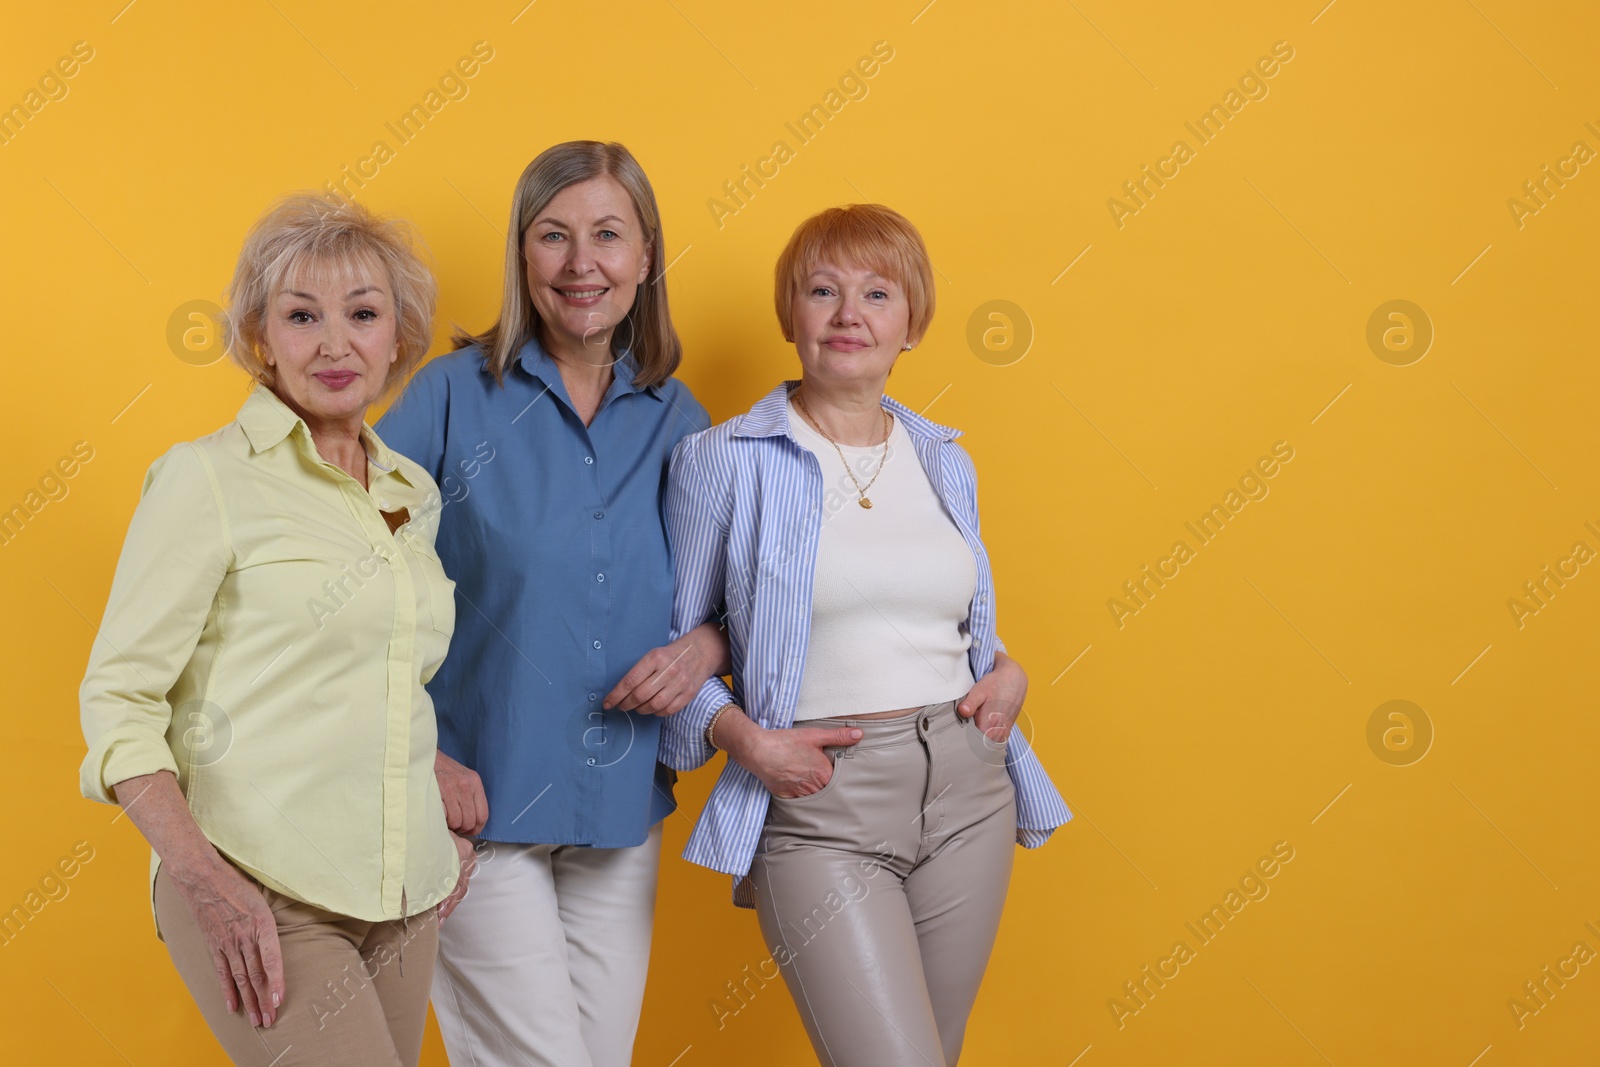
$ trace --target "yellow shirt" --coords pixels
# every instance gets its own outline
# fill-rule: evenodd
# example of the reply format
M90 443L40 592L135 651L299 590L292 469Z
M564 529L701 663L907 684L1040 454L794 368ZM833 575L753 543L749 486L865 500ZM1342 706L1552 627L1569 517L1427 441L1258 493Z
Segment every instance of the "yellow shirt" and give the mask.
M460 874L433 771L436 740L434 709L424 685L443 661L455 623L453 588L433 548L442 499L430 475L363 428L371 490L319 456L305 423L268 388L256 387L232 424L197 441L176 445L151 466L129 529L80 693L82 725L89 748L79 779L85 797L113 804L112 784L165 769L175 773L198 826L217 849L266 886L315 906L371 922L423 912L450 894ZM392 535L381 512L403 509L411 518Z

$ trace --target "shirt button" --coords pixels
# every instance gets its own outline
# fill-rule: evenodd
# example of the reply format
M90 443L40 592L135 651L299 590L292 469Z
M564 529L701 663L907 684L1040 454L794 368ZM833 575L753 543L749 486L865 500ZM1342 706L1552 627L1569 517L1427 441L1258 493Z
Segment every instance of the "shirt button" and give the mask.
M595 757L589 757L587 760L587 764L590 766L595 766L597 761Z
M597 573L596 578L597 582L603 583L605 580L605 575L602 573Z
M598 699L598 695L595 693L589 693L588 698L591 702Z
M592 465L594 461L592 456L585 456L584 461L586 465Z
M595 511L592 516L597 520L604 518L604 511Z
M599 650L602 646L601 641L597 639L592 642L592 648Z

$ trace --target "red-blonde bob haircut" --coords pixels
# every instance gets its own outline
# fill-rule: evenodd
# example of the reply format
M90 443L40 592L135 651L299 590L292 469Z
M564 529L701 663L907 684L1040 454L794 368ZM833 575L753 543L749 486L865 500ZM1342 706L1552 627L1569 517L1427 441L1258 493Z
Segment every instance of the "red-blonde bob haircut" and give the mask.
M779 257L775 270L775 300L778 319L786 341L795 342L792 305L810 275L823 264L839 267L851 266L872 270L898 285L907 297L909 308L908 341L915 344L925 333L935 310L935 290L932 265L920 233L907 219L890 208L875 204L853 204L828 209L801 222Z
M405 222L375 214L360 204L321 194L305 193L285 197L259 218L249 232L224 298L226 350L234 362L268 388L276 386L276 369L265 360L266 315L273 295L300 281L336 277L369 268L382 275L390 287L396 319L397 360L388 369L383 395L391 395L423 361L430 345L437 294L435 278L418 253L418 242Z

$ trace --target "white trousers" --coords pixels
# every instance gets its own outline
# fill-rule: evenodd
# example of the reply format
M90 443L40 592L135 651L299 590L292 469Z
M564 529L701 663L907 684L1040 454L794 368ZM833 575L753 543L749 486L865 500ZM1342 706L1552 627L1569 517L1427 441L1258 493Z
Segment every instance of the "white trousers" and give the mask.
M432 1002L452 1065L462 1067L628 1067L641 1010L651 940L662 830L658 823L642 846L618 849L496 843L482 846L467 896L440 929L438 957L432 984Z

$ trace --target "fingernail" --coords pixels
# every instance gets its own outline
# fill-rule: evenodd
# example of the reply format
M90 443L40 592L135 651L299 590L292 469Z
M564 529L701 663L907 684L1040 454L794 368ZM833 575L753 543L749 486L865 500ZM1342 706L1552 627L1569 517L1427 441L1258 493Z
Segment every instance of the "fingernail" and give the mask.
M862 735L862 731L858 729L851 729L849 736L853 739L859 739Z
M250 1011L249 1016L252 1027L259 1027L261 1024L261 1020L259 1014L254 1011Z
M281 993L275 991L272 996L272 1001L274 1008L280 1006L281 1002Z

